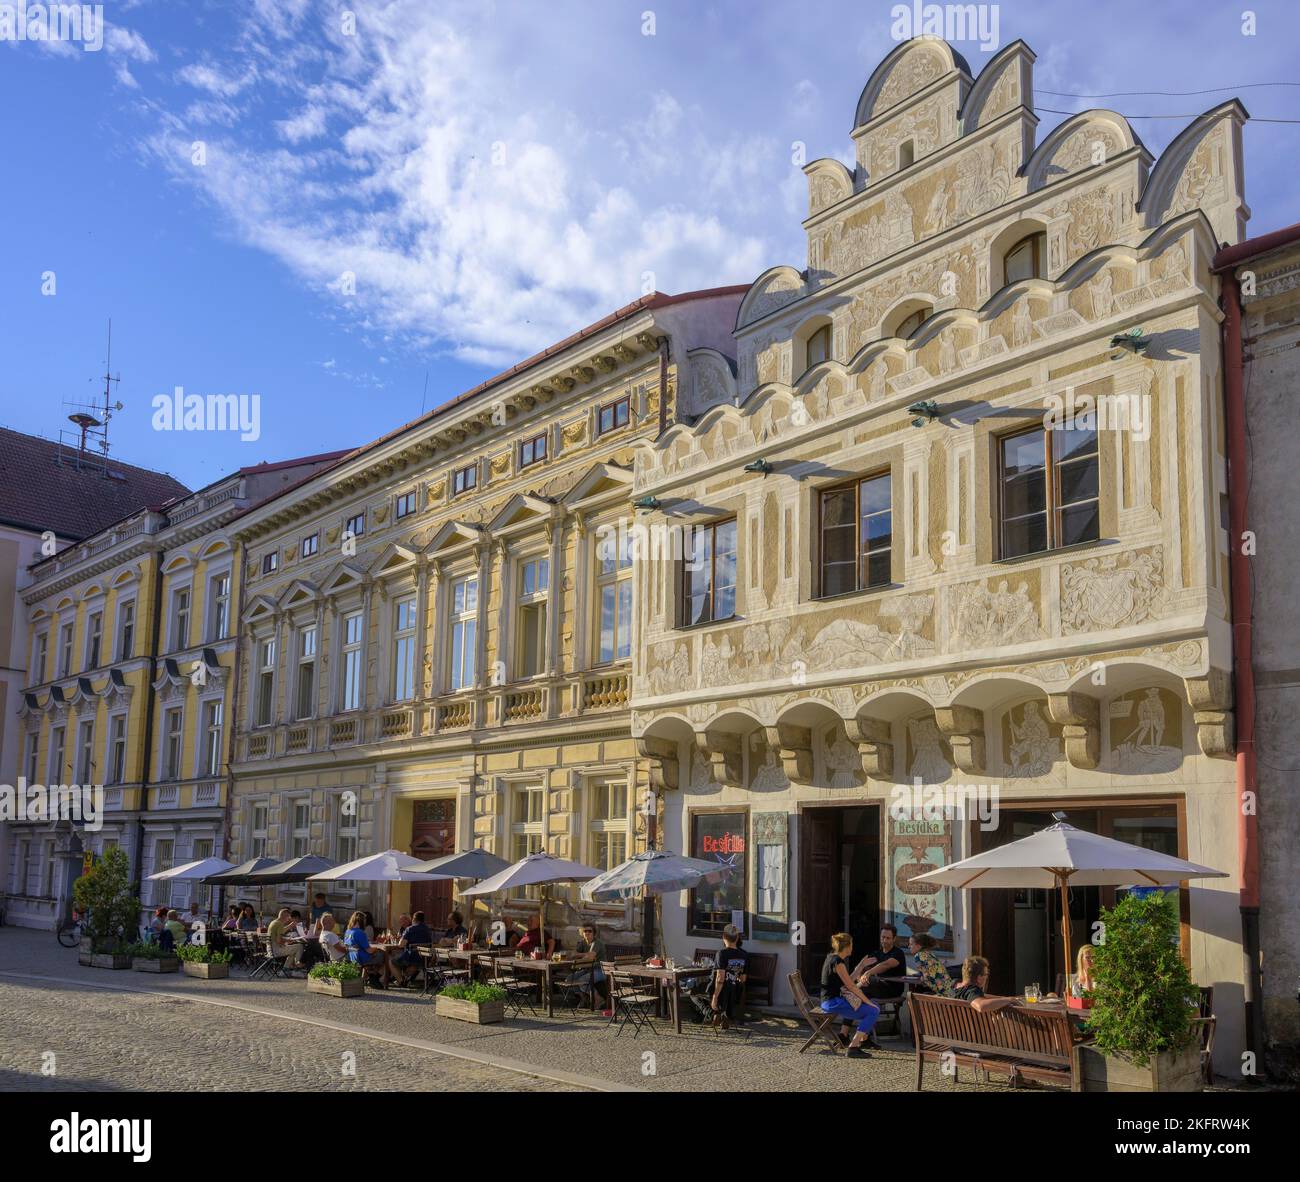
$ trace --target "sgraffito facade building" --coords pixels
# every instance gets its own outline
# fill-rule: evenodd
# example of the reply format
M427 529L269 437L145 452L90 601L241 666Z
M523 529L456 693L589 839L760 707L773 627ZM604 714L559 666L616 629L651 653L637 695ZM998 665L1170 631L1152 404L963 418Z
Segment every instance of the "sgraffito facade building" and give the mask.
M1053 985L1061 958L1059 917L1046 893L939 889L912 880L925 871L1041 828L1059 810L1074 824L1230 872L1180 891L1184 947L1197 981L1215 985L1220 1069L1236 1069L1243 1038L1231 672L1218 282L1210 269L1218 244L1243 237L1241 106L1233 100L1205 114L1154 160L1120 115L1099 109L1073 116L1036 144L1031 50L1018 41L991 58L977 78L945 42L923 39L899 45L870 76L854 116L855 167L824 159L809 164L808 267L767 270L746 294L737 319L738 401L671 428L638 453L633 492L665 526L708 531L699 563L645 562L637 575L641 641L634 660L632 731L652 765L667 846L736 864L732 885L687 896L664 914L670 948L706 947L726 922L741 922L753 949L779 954L778 1001L790 970L815 974L833 931L847 930L870 949L880 922L934 935L949 960L975 951L991 958L995 991ZM1075 942L1083 941L1114 890L1084 888L1070 896ZM987 821L933 809L945 790L998 805Z

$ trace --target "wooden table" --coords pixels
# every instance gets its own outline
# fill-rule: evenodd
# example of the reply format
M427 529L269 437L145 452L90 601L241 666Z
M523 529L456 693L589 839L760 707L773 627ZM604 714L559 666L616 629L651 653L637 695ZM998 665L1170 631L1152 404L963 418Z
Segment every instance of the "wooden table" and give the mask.
M682 1034L681 993L680 985L683 979L708 977L711 982L717 968L707 965L677 966L673 968L638 965L617 965L616 970L617 974L656 981L662 992L667 993L670 1012L677 1034Z
M559 960L549 959L534 959L530 957L506 957L504 961L515 969L542 975L543 999L547 1007L548 1016L553 1018L555 1014L554 1003L554 974L557 969L571 970L585 964L590 963L593 970L597 967L593 962L580 962L575 956L567 956ZM592 988L594 1009L594 987Z

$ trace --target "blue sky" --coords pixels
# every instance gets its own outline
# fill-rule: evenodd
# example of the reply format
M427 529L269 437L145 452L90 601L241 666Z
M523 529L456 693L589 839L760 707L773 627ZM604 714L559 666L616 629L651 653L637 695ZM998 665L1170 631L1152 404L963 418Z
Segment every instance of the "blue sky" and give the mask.
M640 295L647 280L664 292L748 281L773 263L804 265L805 178L791 163L791 144L806 142L808 158L849 155L853 106L872 68L890 48L891 4L855 0L354 0L350 5L309 0L109 0L102 51L27 43L0 44L0 108L5 111L6 180L0 198L7 233L0 264L0 424L53 437L65 423L66 402L96 394L110 315L123 410L113 424L113 452L123 460L162 468L196 488L241 465L354 445L372 438ZM1290 0L1254 4L1256 35L1242 35L1242 4L1024 2L997 5L999 46L1021 37L1035 50L1039 108L1110 107L1127 114L1198 114L1233 92L1075 100L1041 92L1189 91L1234 85L1251 115L1300 119L1300 88L1256 85L1294 81L1300 12ZM1255 235L1300 220L1293 185L1300 126L1246 125L1247 198ZM179 386L192 393L261 395L261 437L152 431L150 400ZM1158 154L1185 121L1135 120L1144 144ZM991 54L965 42L958 45L976 73ZM1041 112L1040 138L1064 116ZM54 272L55 295L41 294L44 273Z

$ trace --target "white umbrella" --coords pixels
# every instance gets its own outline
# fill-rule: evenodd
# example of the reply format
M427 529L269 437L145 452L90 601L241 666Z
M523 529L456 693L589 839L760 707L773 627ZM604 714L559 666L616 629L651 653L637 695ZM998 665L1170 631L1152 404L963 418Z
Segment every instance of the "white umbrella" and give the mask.
M461 892L462 896L490 895L508 890L537 886L543 887L540 903L539 930L545 946L545 927L546 885L559 882L582 882L596 877L602 873L600 869L557 857L544 850L527 856L496 874Z
M912 879L962 888L1015 888L1060 889L1062 905L1063 943L1067 982L1071 968L1071 941L1068 898L1069 886L1146 886L1173 885L1190 878L1227 877L1226 873L1192 863L1136 845L1080 830L1059 819L1064 814L1057 814L1057 823L1029 836Z
M392 849L368 855L310 876L308 882L331 882L344 881L367 882L410 882L429 881L432 876L417 869L422 864L421 860L397 850ZM387 896L387 910L391 911L391 884ZM385 923L390 918L386 914Z
M235 865L221 858L210 857L193 861L146 876L149 881L174 880L199 880L231 869Z

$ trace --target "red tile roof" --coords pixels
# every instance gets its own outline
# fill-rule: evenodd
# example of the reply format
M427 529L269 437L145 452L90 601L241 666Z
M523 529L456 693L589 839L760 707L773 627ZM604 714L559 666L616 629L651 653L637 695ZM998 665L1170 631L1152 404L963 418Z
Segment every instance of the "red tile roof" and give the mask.
M191 491L169 475L122 462L110 456L104 465L96 458L82 469L67 461L75 459L75 450L53 441L0 427L0 523L37 532L51 530L61 538L81 540L145 508L156 508Z

